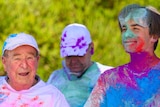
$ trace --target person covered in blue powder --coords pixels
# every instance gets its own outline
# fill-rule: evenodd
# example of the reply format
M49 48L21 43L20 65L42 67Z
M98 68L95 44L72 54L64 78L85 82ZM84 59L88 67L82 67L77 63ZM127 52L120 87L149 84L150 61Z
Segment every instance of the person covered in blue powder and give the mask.
M97 80L101 73L108 69L109 69L113 68L110 66L106 66L99 63L91 60L91 58L94 53L94 46L91 38L90 33L86 27L87 26L77 23L73 23L66 26L63 31L61 37L60 51L61 55L64 59L62 62L63 68L53 71L53 72L50 76L47 82L52 84L58 88L64 95L69 103L71 107L83 107L94 86L97 81Z
M150 6L148 7L144 7L137 4L130 4L123 8L119 15L118 19L120 27L122 34L122 43L126 52L130 55L130 60L127 64L121 65L110 70L105 71L99 78L97 83L91 94L88 99L84 107L160 107L160 59L156 56L155 52L160 34L160 14L155 8Z

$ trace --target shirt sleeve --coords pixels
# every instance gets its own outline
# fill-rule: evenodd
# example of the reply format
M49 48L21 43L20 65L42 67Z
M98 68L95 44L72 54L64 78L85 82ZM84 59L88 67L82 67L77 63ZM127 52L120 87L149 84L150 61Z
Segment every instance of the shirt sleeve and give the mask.
M56 101L55 99L54 103L52 107L70 107L67 101L64 96L61 92L57 90Z

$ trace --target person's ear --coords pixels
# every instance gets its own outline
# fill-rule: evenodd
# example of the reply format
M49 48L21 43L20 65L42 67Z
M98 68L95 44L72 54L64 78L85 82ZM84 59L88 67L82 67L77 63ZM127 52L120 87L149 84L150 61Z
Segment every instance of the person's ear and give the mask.
M40 55L37 56L37 61L39 61L40 57Z
M90 52L92 56L94 53L94 44L92 42L90 45L91 50L90 48Z
M154 43L158 41L159 37L155 35L151 37L151 42L155 42Z
M7 64L6 65L7 61L6 57L2 56L2 58L1 58L4 69L5 73L6 72Z

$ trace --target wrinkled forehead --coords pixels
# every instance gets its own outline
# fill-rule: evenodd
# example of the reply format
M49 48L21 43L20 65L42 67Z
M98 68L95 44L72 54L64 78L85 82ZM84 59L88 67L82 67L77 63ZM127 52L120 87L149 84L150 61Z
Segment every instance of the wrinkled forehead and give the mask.
M128 21L132 20L137 24L144 27L148 27L149 26L148 21L148 14L146 9L144 8L139 8L135 9L129 12L127 16L123 18L120 17L119 19L121 27L126 25L128 22Z

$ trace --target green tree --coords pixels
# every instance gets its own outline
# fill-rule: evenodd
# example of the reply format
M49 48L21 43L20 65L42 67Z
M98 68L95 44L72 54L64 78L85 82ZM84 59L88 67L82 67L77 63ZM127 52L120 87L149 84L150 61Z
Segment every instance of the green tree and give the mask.
M100 62L104 64L112 66L116 66L121 65L129 61L129 55L125 53L123 48L121 44L121 36L118 25L117 18L119 12L125 5L133 3L137 3L145 6L150 5L155 7L160 11L160 3L159 5L160 0L155 1L151 0L134 0L130 1L126 0L120 1L122 0L58 0L39 0L41 1L35 0L0 0L0 19L1 23L0 24L0 43L2 47L5 39L9 34L14 33L24 32L33 35L36 39L38 43L40 49L40 53L41 57L39 65L38 73L42 79L46 81L53 70L60 68L62 59L59 52L60 36L64 27L68 24L73 23L81 23L87 26L90 31L91 35L93 39L95 48L95 52L93 58L93 60ZM0 75L4 75L2 64L0 64ZM156 51L157 55L160 51L160 48L159 45Z

